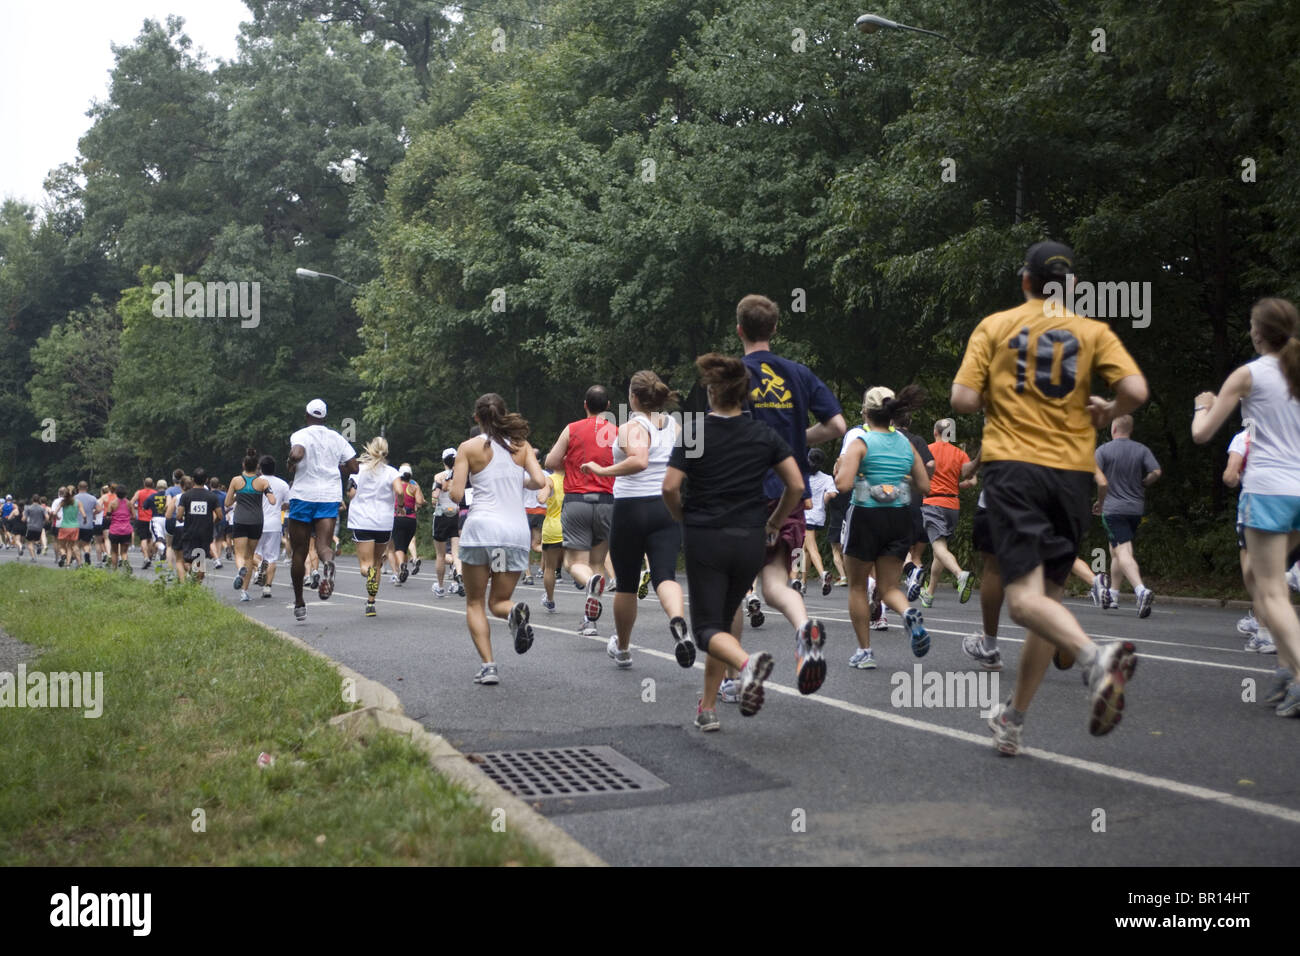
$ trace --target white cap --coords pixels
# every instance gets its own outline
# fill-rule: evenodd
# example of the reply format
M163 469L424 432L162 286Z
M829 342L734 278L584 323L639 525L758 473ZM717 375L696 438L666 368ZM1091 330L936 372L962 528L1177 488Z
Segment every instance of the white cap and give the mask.
M327 408L325 402L320 399L313 399L306 407L307 414L313 418L324 419L327 413Z
M450 457L455 457L456 449L450 447L444 449L441 456L444 461Z

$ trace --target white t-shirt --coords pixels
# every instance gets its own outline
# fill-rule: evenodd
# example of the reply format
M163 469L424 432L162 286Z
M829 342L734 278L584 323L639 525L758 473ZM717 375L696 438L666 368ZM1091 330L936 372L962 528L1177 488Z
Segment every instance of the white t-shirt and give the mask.
M348 529L353 530L376 531L390 531L394 525L396 497L391 484L400 477L398 470L386 464L372 468L361 468L353 478L357 491L348 507Z
M1241 415L1253 435L1250 440L1250 466L1244 473L1241 491L1252 494L1300 496L1300 402L1290 395L1288 382L1282 372L1276 355L1265 355L1250 363L1252 382L1251 390L1242 403Z
M829 475L819 470L809 472L809 486L812 502L812 508L804 512L805 522L809 525L820 527L826 525L826 509L825 494L835 489L834 479Z
M313 425L302 428L291 435L290 446L301 445L305 450L304 458L296 467L293 484L293 499L319 503L330 503L341 502L341 479L339 467L356 456L355 450L340 434L322 425Z
M290 492L289 484L277 475L264 476L269 485L276 502L273 506L264 495L262 499L263 517L263 534L270 532L278 532L282 526L281 516L282 508L286 506Z

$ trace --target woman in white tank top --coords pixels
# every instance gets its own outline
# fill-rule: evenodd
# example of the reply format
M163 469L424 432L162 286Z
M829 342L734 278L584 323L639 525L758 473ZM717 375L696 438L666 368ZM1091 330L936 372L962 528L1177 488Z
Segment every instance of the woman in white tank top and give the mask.
M1243 421L1250 435L1250 465L1245 474L1238 508L1255 585L1252 597L1262 622L1272 632L1281 666L1263 701L1276 704L1278 716L1300 716L1300 684L1296 680L1300 658L1300 620L1290 602L1286 577L1289 550L1300 546L1300 338L1300 316L1292 303L1277 297L1258 301L1251 310L1251 339L1261 357L1233 371L1217 395L1207 391L1196 397L1192 431L1193 440L1199 444L1207 443L1241 401Z
M607 652L619 668L631 667L630 638L637 616L637 597L645 597L652 583L669 622L669 632L674 641L677 660L683 668L693 665L696 650L685 619L682 589L674 577L682 543L681 525L670 516L661 494L669 459L679 439L679 422L662 411L674 395L653 371L641 370L632 377L628 397L634 415L620 427L613 453L613 465L603 466L589 460L580 466L585 473L614 478L614 507L610 530L609 553L617 586L614 605L616 635L609 637ZM642 572L642 559L648 559L649 571Z
M527 440L529 424L517 413L508 413L503 398L492 392L477 399L474 416L483 433L462 443L456 454L449 494L457 503L465 500L468 482L472 475L474 502L460 534L460 552L470 634L483 662L474 681L481 684L499 684L499 677L492 651L487 612L507 620L519 654L525 653L534 641L528 604L510 602L521 572L527 569L530 537L524 505L524 490L550 487Z

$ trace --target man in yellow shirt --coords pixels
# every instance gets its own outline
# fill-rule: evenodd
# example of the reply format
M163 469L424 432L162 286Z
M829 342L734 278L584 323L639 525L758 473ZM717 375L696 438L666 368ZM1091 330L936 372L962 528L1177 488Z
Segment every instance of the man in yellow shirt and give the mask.
M564 473L562 469L547 474L552 487L550 495L546 500L546 512L542 527L541 541L543 569L543 584L546 596L541 603L550 614L555 612L554 592L557 572L563 555L561 514L564 497Z
M1022 651L1014 696L988 719L1000 753L1013 756L1019 751L1024 716L1054 653L1081 666L1089 691L1089 730L1094 736L1108 733L1122 718L1125 685L1135 666L1134 646L1125 640L1096 646L1060 600L1090 514L1096 431L1147 401L1146 379L1113 331L1104 323L1076 315L1061 307L1059 294L1074 271L1074 253L1058 242L1031 245L1020 273L1024 304L989 316L974 329L951 391L951 406L958 414L985 413L982 451L987 517L1012 619L1029 631ZM1099 376L1116 392L1114 401L1090 394L1092 377Z

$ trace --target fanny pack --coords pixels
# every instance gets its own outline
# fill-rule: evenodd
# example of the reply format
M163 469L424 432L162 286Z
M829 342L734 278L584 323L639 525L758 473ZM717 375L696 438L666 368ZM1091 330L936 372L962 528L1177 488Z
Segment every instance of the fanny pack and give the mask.
M864 487L870 499L883 504L901 504L905 505L910 503L910 486L905 482L898 484L868 484L863 481L858 481L858 500L865 500L861 492Z

